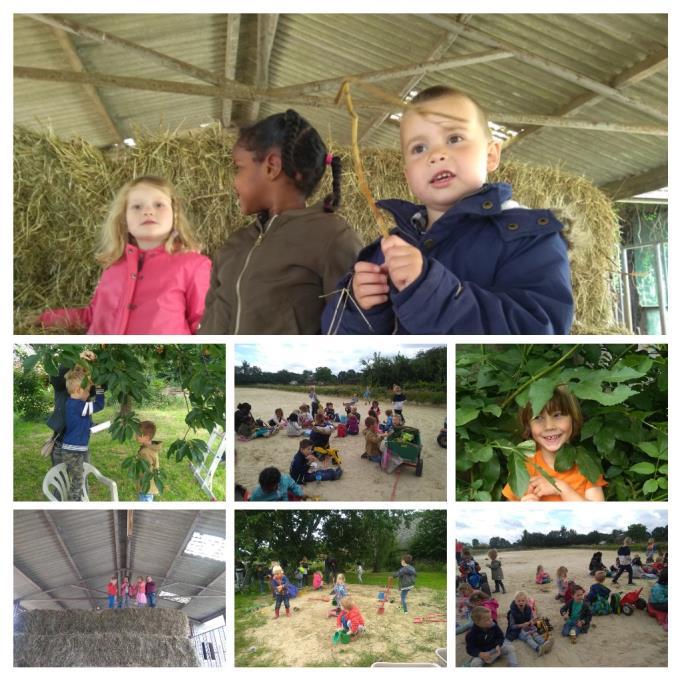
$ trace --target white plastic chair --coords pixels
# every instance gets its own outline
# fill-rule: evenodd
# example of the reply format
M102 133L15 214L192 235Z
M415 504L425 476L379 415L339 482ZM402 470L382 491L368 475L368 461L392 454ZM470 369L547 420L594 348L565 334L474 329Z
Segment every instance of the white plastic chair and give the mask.
M70 487L70 480L68 476L67 467L66 463L61 463L52 467L45 476L43 481L42 488L45 495L50 501L63 501L67 500ZM97 469L89 463L83 463L84 474L83 478L82 501L89 501L86 488L86 483L87 477L91 474L101 483L111 490L111 501L118 501L117 485L115 481L106 477ZM53 490L59 493L60 498L56 497L52 491Z

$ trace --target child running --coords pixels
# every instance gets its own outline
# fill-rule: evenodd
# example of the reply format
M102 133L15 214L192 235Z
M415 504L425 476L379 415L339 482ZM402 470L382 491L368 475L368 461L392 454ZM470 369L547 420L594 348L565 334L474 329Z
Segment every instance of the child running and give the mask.
M204 311L204 301L209 284L211 261L199 253L199 246L193 237L178 194L171 184L163 178L142 175L122 186L114 200L102 230L100 250L94 258L105 268L89 305L83 308L47 310L38 319L44 327L58 327L93 334L195 334Z
M506 639L511 642L518 639L526 643L538 656L542 656L550 651L553 645L553 639L550 638L545 641L544 637L540 634L535 626L531 608L528 603L528 596L524 591L520 591L515 594L509 610L507 614L508 624L506 632Z
M339 278L350 269L361 246L359 237L342 218L333 213L340 201L341 159L328 152L318 132L293 109L274 114L249 127L241 129L232 153L235 168L234 187L242 213L257 217L248 227L234 231L216 256L201 329L202 334L318 334L326 296L335 290ZM306 201L318 187L327 166L332 168L332 192L320 203L306 208Z
M532 406L530 402L521 410L519 416L523 429L523 439L532 438L538 446L534 457L526 459L526 468L530 477L529 485L521 498L517 497L508 483L501 493L509 500L534 501L604 501L602 487L608 485L601 474L594 481L590 481L579 469L576 464L559 472L555 467L555 462L563 446L579 436L583 421L579 403L573 394L564 386L557 386L552 397L537 415L533 414ZM539 473L540 469L555 480L554 485Z
M412 563L413 559L411 555L407 554L401 558L401 567L398 571L394 573L394 577L399 577L399 582L402 611L405 615L407 612L407 594L415 587L417 573Z
M344 280L362 313L350 302L339 319L336 296L326 307L323 328L346 334L568 334L571 327L573 308L569 263L561 224L549 210L530 210L513 201L511 187L504 183L488 184L485 177L499 166L501 144L492 137L485 110L467 94L449 87L437 86L419 92L401 118L400 134L405 173L410 189L423 206L400 200L381 201L378 205L391 212L397 226L389 236L373 243L359 254L352 277Z

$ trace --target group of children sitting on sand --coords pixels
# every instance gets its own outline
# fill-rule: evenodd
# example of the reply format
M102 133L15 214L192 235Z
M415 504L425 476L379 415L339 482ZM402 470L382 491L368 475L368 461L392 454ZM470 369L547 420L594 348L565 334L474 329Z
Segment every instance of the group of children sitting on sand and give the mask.
M344 405L347 415L341 419L335 411L333 403L328 402L324 409L320 406L315 390L312 386L310 395L314 414L313 418L307 403L291 413L285 422L282 408L277 408L273 417L268 423L253 418L250 403L239 403L235 418L235 430L240 440L249 440L256 437L268 437L285 428L288 436L305 436L299 443L299 447L290 464L289 475L272 466L262 470L259 475L259 485L250 493L242 486L237 486L236 499L240 501L294 501L310 499L301 486L314 481L332 481L340 479L343 473L338 452L330 448L330 438L336 431L336 436L359 435L359 416L357 412L357 393ZM360 458L381 463L383 440L402 426L404 422L402 408L406 399L400 386L393 385L393 409L387 409L385 422L380 422L381 409L377 400L373 400L367 416L364 421L365 450Z
M539 656L547 654L553 646L548 619L539 617L534 598L524 591L516 592L507 613L508 626L504 634L497 622L499 603L492 596L485 576L469 551L465 550L458 556L460 570L457 589L457 619L456 634L466 633L466 651L471 657L470 666L478 667L491 664L500 657L506 657L509 666L517 666L518 662L512 642L518 639L524 642ZM612 566L610 571L601 563L602 552L596 552L590 561L589 570L595 581L588 590L569 578L567 567L560 566L556 573L557 600L562 602L559 612L564 621L561 634L575 642L579 635L588 633L593 616L606 615L620 612L620 594L612 595L610 589L604 584L606 577L612 576L614 586L622 572L624 555L619 547L619 568ZM648 607L656 612L667 613L668 607L667 585L668 581L667 554L661 555L654 562L653 553L647 555L650 570L657 580L650 593ZM488 555L497 592L505 593L501 563L496 550L491 548ZM536 569L535 584L542 585L553 582L549 574L540 564ZM629 548L630 538L625 538L623 546Z

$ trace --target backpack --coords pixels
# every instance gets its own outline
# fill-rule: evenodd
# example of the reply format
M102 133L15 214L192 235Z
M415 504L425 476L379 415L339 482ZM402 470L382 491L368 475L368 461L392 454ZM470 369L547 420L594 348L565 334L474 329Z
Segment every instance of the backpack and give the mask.
M482 580L480 574L476 573L470 573L467 577L467 582L475 589L479 589L481 585Z
M603 596L598 596L591 604L591 610L594 615L609 615L611 612L611 607L607 598Z
M612 612L617 615L621 613L621 608L620 604L621 598L621 593L612 593L610 597L610 607Z

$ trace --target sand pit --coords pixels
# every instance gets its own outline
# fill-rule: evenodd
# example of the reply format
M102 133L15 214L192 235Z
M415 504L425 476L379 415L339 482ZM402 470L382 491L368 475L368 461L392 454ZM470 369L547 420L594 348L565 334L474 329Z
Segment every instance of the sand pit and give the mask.
M292 618L285 618L283 607L279 620L273 620L274 600L269 596L256 597L246 623L236 618L235 627L238 637L235 653L237 666L253 666L272 665L294 667L307 666L368 666L377 661L424 663L437 663L435 649L446 646L446 622L414 624L413 618L436 612L445 613L445 593L418 587L412 592L408 601L409 613L405 615L399 607L400 597L396 590L394 603L386 603L384 615L377 614L377 594L382 588L375 585L353 585L349 586L365 620L367 632L348 644L332 644L332 636L336 629L336 619L326 615L332 608L327 588L314 593L310 588L304 588L297 598L291 600Z
M538 658L528 645L517 640L514 645L520 665L529 667L618 666L667 667L668 636L661 626L644 611L637 611L631 616L619 615L593 616L590 632L578 637L577 644L571 644L569 638L561 636L562 617L558 614L561 603L555 599L556 589L554 584L536 585L534 581L536 567L539 563L554 577L559 565L567 566L570 577L587 590L594 581L587 568L594 549L548 549L511 552L501 550L498 557L502 562L507 594L493 594L500 604L498 623L504 632L507 626L506 613L516 591L523 590L536 599L539 615L549 617L553 626L554 648L547 656ZM627 574L623 574L616 588L607 577L605 584L612 590L627 592L643 587L641 596L647 599L654 580L636 579L634 587L627 587ZM465 649L465 633L456 636L456 665L461 665L470 659ZM616 551L605 550L603 563L609 566L615 561ZM473 556L484 568L485 552L474 552ZM505 660L493 664L498 667L507 665ZM490 581L490 569L486 569Z
M308 495L319 496L321 500L416 501L447 500L446 450L437 444L436 439L446 417L446 406L415 406L407 401L404 409L407 425L420 429L422 445L423 473L421 477L416 477L414 467L402 465L393 474L386 474L375 464L359 458L364 451L365 438L361 435L339 438L332 436L331 447L338 448L342 457L344 474L341 480L307 484L305 488ZM244 442L236 441L235 481L251 491L257 484L260 471L269 466L274 466L287 473L292 459L298 448L299 438L288 437L281 431L270 438L260 438ZM276 408L282 408L286 417L293 409L308 401L306 394L285 391L250 388L235 388L235 403L248 402L252 407L252 415L265 421L272 417ZM322 405L328 401L333 402L336 410L343 409L342 402L350 399L350 395L344 398L327 396L321 390L318 394ZM358 409L363 421L369 407L360 399ZM390 404L380 403L382 413Z

